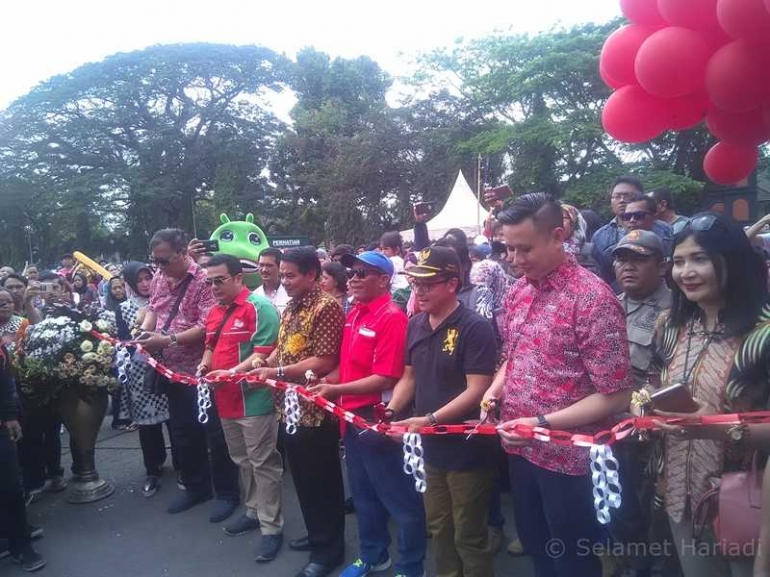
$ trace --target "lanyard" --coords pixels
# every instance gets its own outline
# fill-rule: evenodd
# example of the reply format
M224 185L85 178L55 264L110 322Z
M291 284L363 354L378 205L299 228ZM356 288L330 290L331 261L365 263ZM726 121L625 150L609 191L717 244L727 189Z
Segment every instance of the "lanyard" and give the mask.
M688 371L688 367L692 344L692 338L695 333L694 328L695 319L693 318L690 323L688 334L688 340L683 369L683 378L682 383L686 385L688 384L693 372L718 333L716 329L711 332L706 331L707 337L703 346L699 352L692 366Z

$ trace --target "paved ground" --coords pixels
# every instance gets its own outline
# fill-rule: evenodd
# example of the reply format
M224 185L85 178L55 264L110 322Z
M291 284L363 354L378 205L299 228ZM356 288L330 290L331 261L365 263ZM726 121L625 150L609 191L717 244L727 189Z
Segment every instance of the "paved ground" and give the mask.
M221 525L208 523L209 502L179 515L168 515L164 509L177 491L174 477L169 474L164 480L162 490L150 500L142 496L143 470L137 433L116 432L105 426L101 432L97 453L97 465L101 475L115 486L115 493L105 500L87 505L70 505L65 500L65 495L45 495L29 507L30 521L45 527L45 537L36 543L38 550L47 557L48 565L40 574L61 577L219 577L258 575L274 577L293 577L306 563L308 554L290 551L285 545L278 559L269 564L259 565L254 562L252 552L259 538L259 533L232 538L225 535ZM289 474L284 489L286 525L284 534L288 540L304 534L302 518ZM503 552L496 557L496 576L528 577L533 574L528 558L514 559ZM357 551L355 516L346 517L347 558L351 561ZM11 577L25 574L8 560L1 560L0 575ZM505 517L512 519L509 502L504 494ZM69 455L65 448L63 460L65 469L69 470ZM66 432L62 439L64 448L68 446ZM430 559L427 574L434 575ZM389 577L391 572L377 574ZM509 537L513 529L508 527Z

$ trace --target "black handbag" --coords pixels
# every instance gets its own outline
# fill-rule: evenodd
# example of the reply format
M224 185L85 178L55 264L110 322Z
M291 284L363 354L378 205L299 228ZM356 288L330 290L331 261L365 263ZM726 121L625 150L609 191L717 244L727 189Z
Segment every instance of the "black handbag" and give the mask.
M156 371L154 367L147 363L145 369L143 383L144 390L149 393L159 395L165 394L170 380ZM188 274L180 288L180 292L166 321L160 333L165 333L170 327L171 323L178 314L182 301L193 278L193 274ZM162 353L159 352L152 355L158 362L162 361Z

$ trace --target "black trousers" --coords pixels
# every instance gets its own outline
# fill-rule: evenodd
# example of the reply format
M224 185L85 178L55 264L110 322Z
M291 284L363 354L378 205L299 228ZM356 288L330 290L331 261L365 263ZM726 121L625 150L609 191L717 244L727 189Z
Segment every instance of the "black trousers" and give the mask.
M344 491L339 453L340 428L338 422L328 417L321 427L299 427L294 435L284 435L286 454L311 545L310 561L334 566L343 560L344 554Z
M30 540L24 496L24 489L22 485L16 446L5 429L0 426L0 538L5 538L9 540L9 549L12 554L20 552L21 548L29 544Z
M209 420L204 426L198 420L197 389L192 386L172 382L168 384L167 394L169 403L170 423L172 446L176 444L181 474L187 491L200 495L211 495L212 485L217 498L238 503L240 499L239 480L239 470L230 457L218 414L214 404L208 412Z
M161 469L167 458L166 443L163 433L163 423L151 425L139 425L139 434L140 444L143 455L143 462L148 476L161 476L162 472ZM180 471L180 466L175 443L171 435L171 428L169 422L165 422L171 443L172 463L175 471Z
M18 446L19 460L21 464L24 482L24 487L27 491L42 488L47 478L63 476L64 471L61 465L61 419L55 407L51 406L26 410L21 420L23 437Z

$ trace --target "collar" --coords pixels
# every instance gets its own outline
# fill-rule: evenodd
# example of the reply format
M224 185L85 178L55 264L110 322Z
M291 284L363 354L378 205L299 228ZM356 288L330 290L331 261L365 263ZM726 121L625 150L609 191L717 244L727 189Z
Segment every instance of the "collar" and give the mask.
M288 305L294 310L298 310L299 309L307 306L320 298L322 294L322 291L318 283L316 282L313 288L306 294L300 299L292 299Z
M429 320L429 315L426 313L420 313L423 317L421 323L422 327L426 330L428 334L435 334L442 330L446 325L454 323L464 313L465 309L464 305L458 299L458 306L447 318L443 320L441 324L434 329L431 326Z
M624 292L621 296L622 300L626 301L630 304L639 304L637 305L645 304L654 306L658 306L663 301L670 297L671 293L664 280L656 290L645 298L638 301L631 298Z
M358 302L354 305L356 309L363 313L372 311L377 312L385 306L391 302L391 295L389 292L375 299L368 303L364 303Z
M573 273L578 264L575 256L570 253L565 253L565 260L561 264L542 279L538 281L532 281L525 276L524 278L528 284L539 290L542 290L549 287L559 291L565 288L570 281Z
M251 293L248 289L244 286L240 292L236 297L233 302L239 306L241 306L246 303L247 300Z

